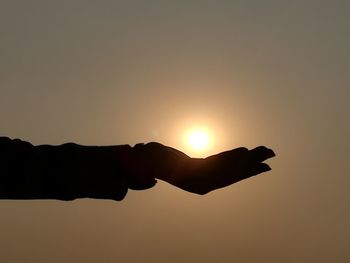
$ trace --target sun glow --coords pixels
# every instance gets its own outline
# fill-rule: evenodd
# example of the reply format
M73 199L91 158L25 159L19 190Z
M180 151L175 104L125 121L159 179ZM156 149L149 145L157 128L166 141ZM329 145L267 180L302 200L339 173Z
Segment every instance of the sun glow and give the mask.
M186 147L190 153L197 156L201 156L206 154L210 149L211 148L213 143L213 139L211 134L207 129L201 128L191 129L186 135L185 138Z
M206 148L208 146L209 142L209 137L207 132L199 130L198 131L194 131L188 135L188 142L192 149L193 148L195 150L202 150Z

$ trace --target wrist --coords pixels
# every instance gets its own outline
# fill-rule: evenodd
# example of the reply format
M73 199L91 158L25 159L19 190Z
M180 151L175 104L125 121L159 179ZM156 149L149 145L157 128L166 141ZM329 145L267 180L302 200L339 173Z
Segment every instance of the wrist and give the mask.
M129 146L129 147L121 157L120 161L122 164L123 170L128 182L128 188L135 190L142 190L150 188L154 186L156 182L154 171L154 166L149 161L146 149L144 143L139 143L133 147Z

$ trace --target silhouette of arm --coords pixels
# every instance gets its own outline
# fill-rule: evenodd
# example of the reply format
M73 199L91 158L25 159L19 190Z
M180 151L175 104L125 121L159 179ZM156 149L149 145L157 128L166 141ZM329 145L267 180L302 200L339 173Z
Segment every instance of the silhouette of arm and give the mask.
M115 146L83 146L71 143L56 146L46 145L34 146L29 143L17 139L13 140L2 137L0 141L0 199L48 199L71 200L78 198L100 198L107 199L122 200L126 194L128 189L126 171L122 171L124 166L120 163L127 157L127 153L131 147L127 145Z
M32 144L17 139L13 140L0 136L0 199L48 199L71 200L78 198L92 198L122 200L129 189L142 190L154 187L158 178L186 191L198 194L205 194L213 190L227 186L239 181L270 170L269 166L262 162L275 155L271 149L261 146L249 151L245 148L239 148L204 158L191 158L176 149L157 143L139 144L133 147L128 145L108 146L83 146L71 143L56 146L46 145L33 146Z

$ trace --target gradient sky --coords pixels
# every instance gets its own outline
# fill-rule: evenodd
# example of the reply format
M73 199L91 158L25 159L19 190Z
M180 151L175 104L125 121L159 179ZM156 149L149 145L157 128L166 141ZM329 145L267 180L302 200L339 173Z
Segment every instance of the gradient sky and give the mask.
M240 146L253 147L263 144L274 149L278 156L269 162L273 171L204 196L186 193L160 181L154 189L139 192L131 191L123 202L88 200L70 202L50 201L0 201L0 257L2 263L115 262L202 262L268 262L272 263L289 262L350 262L350 179L349 175L350 121L350 28L350 1L283 1L279 0L201 1L186 0L166 1L102 1L0 0L0 135L28 140L35 144L59 144L70 141L90 145L105 145L157 141L183 150L181 139L185 130L199 124L208 125L216 135L215 152Z

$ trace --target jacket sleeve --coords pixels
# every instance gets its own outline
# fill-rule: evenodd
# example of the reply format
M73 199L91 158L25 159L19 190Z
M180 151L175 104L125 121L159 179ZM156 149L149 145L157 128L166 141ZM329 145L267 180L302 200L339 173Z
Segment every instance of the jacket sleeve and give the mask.
M83 146L71 143L61 145L57 146L45 145L34 146L27 142L18 139L12 140L5 137L0 137L0 199L46 199L73 200L77 198L96 198L103 199L122 200L125 196L128 190L128 172L123 163L128 163L128 158L131 147L129 145L109 146Z

